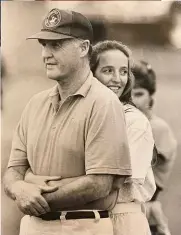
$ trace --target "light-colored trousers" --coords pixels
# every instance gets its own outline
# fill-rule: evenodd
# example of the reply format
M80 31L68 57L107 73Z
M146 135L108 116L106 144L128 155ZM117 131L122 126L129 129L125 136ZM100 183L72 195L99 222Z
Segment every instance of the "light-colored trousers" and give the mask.
M151 234L149 226L148 221L145 214L142 211L141 205L133 202L134 203L123 203L116 205L112 211L110 213L110 217L112 221L113 227L113 231L114 235L151 235Z
M102 218L98 221L97 222L93 219L85 219L67 220L63 220L45 221L39 218L33 216L29 216L27 215L22 218L20 228L20 235L113 235L113 229L112 224L110 218Z
M21 222L20 231L20 235L151 235L147 219L145 214L141 211L141 206L134 203L121 203L118 208L117 204L114 209L110 213L110 218L101 219L97 221L93 219L87 219L67 220L63 220L45 221L39 218L32 216L27 215L22 218Z

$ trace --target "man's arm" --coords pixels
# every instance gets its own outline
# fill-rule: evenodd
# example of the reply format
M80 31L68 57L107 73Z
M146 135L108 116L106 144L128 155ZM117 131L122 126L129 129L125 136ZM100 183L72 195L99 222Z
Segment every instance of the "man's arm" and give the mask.
M15 200L14 188L14 184L18 181L22 181L24 180L24 176L28 168L28 166L19 166L15 167L12 167L8 168L6 172L5 173L3 181L4 186L4 190L7 195L8 196L12 199Z
M111 175L86 175L71 181L70 183L66 184L59 188L56 192L49 194L45 193L43 195L45 199L48 203L52 211L62 210L66 210L75 207L77 207L85 205L90 202L106 197L110 194L112 188L113 182L113 176Z
M26 183L24 180L24 176L28 167L26 166L19 166L15 167L10 167L6 172L4 178L4 188L7 195L12 199L16 201L17 205L21 211L25 214L33 215L38 216L38 215L46 213L50 211L48 204L44 198L41 194L45 192L52 192L58 189L57 188L57 187L44 186L40 186L32 184Z
M31 183L35 184L42 185L56 186L61 187L74 181L81 177L85 177L83 176L82 176L67 178L59 180L60 178L61 177L53 176L44 176L34 175L30 169L29 168L25 176L25 181ZM90 202L87 204L80 206L69 207L69 210L85 210L89 209L106 210L113 208L116 202L117 196L117 188L114 187L115 185L114 183L113 187L113 189L114 191L106 197ZM121 180L124 182L124 179Z

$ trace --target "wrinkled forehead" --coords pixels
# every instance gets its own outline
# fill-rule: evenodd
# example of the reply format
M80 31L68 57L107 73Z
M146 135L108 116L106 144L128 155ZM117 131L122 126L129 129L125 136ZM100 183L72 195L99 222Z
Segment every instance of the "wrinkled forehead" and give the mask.
M65 38L67 39L52 40L42 39L38 39L39 43L44 47L46 46L51 47L56 47L58 46L60 48L66 48L70 50L72 50L74 48L78 48L80 45L82 41L80 38L80 40L75 38L67 38L69 39Z

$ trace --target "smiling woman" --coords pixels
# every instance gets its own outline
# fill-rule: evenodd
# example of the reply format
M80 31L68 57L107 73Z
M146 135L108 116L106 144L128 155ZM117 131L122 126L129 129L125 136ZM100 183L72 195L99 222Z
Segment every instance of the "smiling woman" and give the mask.
M119 42L115 41L105 41L98 43L93 47L93 51L91 59L91 69L95 77L114 92L122 102L131 102L131 90L133 86L133 76L131 70L131 52L128 47Z
M106 51L101 53L101 55L99 59L99 65L96 70L95 72L95 76L98 77L101 82L109 88L116 94L120 97L127 83L128 79L128 58L122 53L118 50L113 49L115 50Z
M136 108L132 102L131 96L133 77L131 72L130 55L129 49L121 43L116 41L104 41L97 44L93 47L93 53L91 61L91 68L94 75L99 81L105 85L115 93L123 104L125 114L127 134L131 159L132 169L132 177L125 180L123 184L120 182L115 182L115 187L118 187L119 191L117 203L111 211L110 216L112 220L114 232L114 235L126 234L127 235L133 235L137 234L142 235L146 235L150 234L148 223L145 215L141 211L141 205L147 201L152 197L155 190L155 184L151 164L154 143L150 124L147 118Z

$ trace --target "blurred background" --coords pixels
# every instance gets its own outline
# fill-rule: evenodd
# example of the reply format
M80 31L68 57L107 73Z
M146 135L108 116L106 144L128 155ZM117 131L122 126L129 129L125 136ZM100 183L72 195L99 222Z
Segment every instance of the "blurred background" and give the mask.
M1 149L2 159L2 176L6 168L10 152L13 132L23 109L31 97L35 94L54 85L54 83L46 78L43 64L41 58L41 51L37 41L26 41L26 37L40 30L42 20L50 8L58 7L64 9L74 9L86 15L91 21L93 26L95 38L95 42L105 39L112 39L119 40L130 47L133 53L134 59L143 59L147 61L151 64L157 75L157 87L156 100L154 109L157 114L168 122L172 129L178 142L178 152L175 164L167 185L166 190L161 194L160 199L163 204L163 208L169 222L169 226L173 235L180 235L181 227L180 219L181 199L181 186L180 182L181 174L181 120L180 122L181 112L180 104L181 98L181 6L180 2L140 1L112 1L106 2L102 1L98 2L74 1L38 2L1 2L1 21L2 77L2 98L1 102L2 116L2 138ZM1 203L2 207L2 235L18 235L20 218L22 217L14 202L8 199L2 189Z

